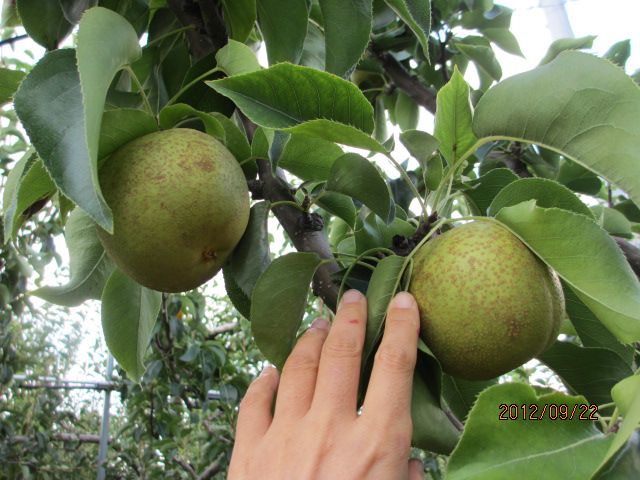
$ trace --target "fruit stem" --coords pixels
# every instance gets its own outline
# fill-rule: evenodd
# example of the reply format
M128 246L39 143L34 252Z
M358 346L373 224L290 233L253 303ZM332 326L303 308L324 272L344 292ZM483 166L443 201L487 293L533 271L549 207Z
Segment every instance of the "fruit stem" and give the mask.
M145 108L150 115L154 117L154 113L151 107L150 103L146 94L143 87L134 71L130 66L126 66L124 69L128 72L139 91L143 101Z

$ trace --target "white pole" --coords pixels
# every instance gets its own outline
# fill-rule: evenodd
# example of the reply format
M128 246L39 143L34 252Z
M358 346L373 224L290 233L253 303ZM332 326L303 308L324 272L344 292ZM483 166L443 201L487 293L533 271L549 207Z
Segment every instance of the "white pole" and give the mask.
M552 40L556 40L562 38L569 38L574 36L567 11L566 12L565 0L539 0L539 5L545 14L547 21L547 26L552 36Z
M105 390L105 396L100 437L99 450L97 464L98 469L97 472L97 480L104 480L106 476L106 472L104 468L104 463L106 459L108 446L109 434L110 412L110 398L111 390ZM114 358L110 353L108 357L106 380L111 381L112 374L114 366Z

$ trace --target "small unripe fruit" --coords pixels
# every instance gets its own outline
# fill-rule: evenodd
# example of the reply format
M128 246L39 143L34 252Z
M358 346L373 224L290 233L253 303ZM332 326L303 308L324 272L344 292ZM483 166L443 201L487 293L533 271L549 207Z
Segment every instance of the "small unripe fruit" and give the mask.
M236 159L222 144L210 136L192 129L172 129L149 134L126 144L109 158L100 172L100 182L104 196L113 213L114 231L113 236L98 227L98 235L106 250L118 267L139 283L151 289L167 292L178 292L190 290L206 282L218 272L243 235L249 219L249 197L245 177Z
M453 229L424 244L415 255L410 291L416 297L421 317L421 336L440 362L444 371L454 376L472 380L489 379L505 373L519 366L548 348L556 338L564 315L564 298L558 276L531 252L522 242L509 231L492 221L476 221Z

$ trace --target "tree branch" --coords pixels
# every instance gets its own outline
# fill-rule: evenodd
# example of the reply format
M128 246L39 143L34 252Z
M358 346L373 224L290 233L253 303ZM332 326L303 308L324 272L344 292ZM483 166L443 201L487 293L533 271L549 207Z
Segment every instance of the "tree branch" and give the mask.
M288 205L280 205L273 208L274 213L298 251L316 253L322 259L334 259L328 240L322 228L313 225L315 219L308 213ZM283 201L296 201L288 184L281 175L273 175L270 162L263 159L257 160L258 174L263 183L263 197L273 203ZM340 269L336 261L320 266L314 275L313 284L313 290L316 295L320 296L331 310L335 311L337 304L339 288L331 276Z
M168 6L181 23L185 26L193 25L195 29L188 29L185 33L189 42L191 52L195 59L199 59L214 51L214 43L211 38L207 36L206 28L199 5L192 0L168 0Z
M221 453L216 459L216 460L209 465L200 475L196 480L207 480L211 478L222 470L222 460L224 456L224 453Z
M435 114L436 108L436 92L422 83L417 77L413 76L390 54L375 50L375 54L385 72L394 85L412 98L414 102L423 107L433 114Z
M67 433L51 434L48 439L52 441L70 442L87 443L91 443L98 444L100 441L100 435ZM9 436L9 443L26 443L30 441L36 441L35 437L24 435L18 435L14 436ZM111 438L107 441L111 442Z
M630 242L622 238L618 237L613 237L625 256L630 266L638 278L640 278L640 249L634 245Z
M216 336L222 333L228 332L233 330L239 326L239 322L235 321L231 322L225 323L211 329L207 336L207 340L212 340Z

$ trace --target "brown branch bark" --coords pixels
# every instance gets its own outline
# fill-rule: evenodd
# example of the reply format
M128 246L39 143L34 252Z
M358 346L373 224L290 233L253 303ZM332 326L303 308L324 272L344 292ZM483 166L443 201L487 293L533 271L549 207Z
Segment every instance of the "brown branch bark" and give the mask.
M239 326L239 322L235 321L231 322L225 323L211 329L206 339L210 340L214 338L219 334L231 331L235 329Z
M309 216L313 214L306 213L292 206L286 205L280 205L273 208L273 212L285 230L297 250L301 252L313 252L323 259L334 259L328 240L323 229L313 228L312 224L314 219ZM263 183L263 197L273 203L281 201L295 201L289 185L281 176L273 175L270 162L266 160L257 160L259 178ZM313 279L313 290L316 295L321 297L329 308L335 312L338 298L338 286L331 276L340 269L336 262L330 262L319 267Z
M210 464L200 475L196 480L208 480L221 471L223 466L222 461L224 457L224 452L217 457L215 461Z
M168 6L181 23L185 26L193 25L196 28L185 31L189 43L191 52L196 59L199 59L214 51L214 42L206 33L205 21L203 19L202 13L198 4L192 0L168 0Z
M412 98L418 105L422 106L434 115L436 111L436 91L426 86L416 77L411 75L391 54L382 52L376 52L376 56L387 75L394 85Z
M625 256L630 266L638 278L640 279L640 248L637 247L630 242L622 238L618 237L613 237Z

